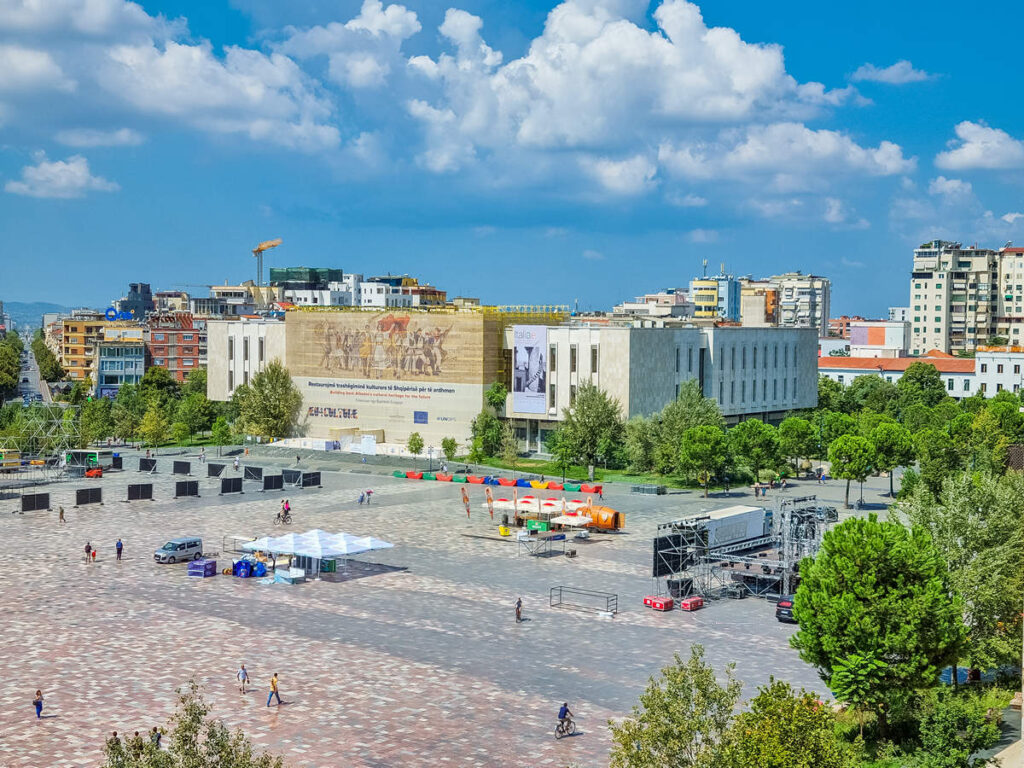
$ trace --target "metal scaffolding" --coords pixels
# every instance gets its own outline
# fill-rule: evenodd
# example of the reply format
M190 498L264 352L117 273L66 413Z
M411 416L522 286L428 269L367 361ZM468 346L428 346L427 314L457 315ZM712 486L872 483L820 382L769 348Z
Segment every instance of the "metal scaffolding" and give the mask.
M17 456L17 462L32 462L24 465L5 467L0 475L0 487L9 489L57 481L65 477L64 457L67 451L80 446L79 406L46 403L34 405L18 410L14 419L0 434L0 454Z
M711 600L725 597L742 598L747 596L770 597L791 593L799 582L799 563L806 557L814 557L820 548L824 534L838 518L836 509L819 502L815 496L788 498L777 495L773 507L764 509L770 521L764 536L751 538L724 546L708 546L707 515L696 515L659 525L654 545L653 574L656 594L668 594L677 599L692 594Z

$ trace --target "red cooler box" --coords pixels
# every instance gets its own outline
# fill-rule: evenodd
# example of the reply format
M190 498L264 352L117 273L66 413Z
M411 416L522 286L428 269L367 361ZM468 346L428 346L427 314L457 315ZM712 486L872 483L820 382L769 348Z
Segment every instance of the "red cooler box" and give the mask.
M691 596L681 600L680 607L682 610L689 611L694 611L704 607L704 602L702 597L696 596Z
M649 595L644 597L644 604L655 610L662 611L668 611L673 609L674 605L674 599L670 596L665 596Z

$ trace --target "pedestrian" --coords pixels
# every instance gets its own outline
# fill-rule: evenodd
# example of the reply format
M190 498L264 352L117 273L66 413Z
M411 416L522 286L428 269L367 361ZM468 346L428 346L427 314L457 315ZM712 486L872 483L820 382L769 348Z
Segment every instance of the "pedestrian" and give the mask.
M357 502L361 505L364 503L365 497L365 493L361 493Z
M33 702L35 709L37 719L41 719L41 714L43 706L44 700L41 690L37 690Z
M300 455L296 455L296 465L298 465L299 464L301 460L301 456Z
M122 557L123 543L121 539L119 538L116 543L116 560L121 562Z
M87 541L84 549L85 553L86 561L89 562L92 551L91 543Z
M148 448L146 451L146 459L150 459L151 457L151 452Z
M65 516L65 512L63 507L59 505L59 523L62 524L66 523Z
M233 462L233 466L235 471L237 472L239 468L239 460L237 456L235 456Z
M249 455L249 449L247 446L244 450L244 454L247 458Z
M270 693L268 694L267 707L269 707L272 698L276 697L278 707L282 703L279 695L278 684L278 674L275 672L270 681Z
M515 603L515 609L516 623L521 623L522 619L522 600L520 596Z
M245 693L245 685L249 680L249 676L244 664L243 662L236 674L236 678L240 683L240 692Z
M142 737L138 731L135 731L133 737L127 740L127 747L132 756L137 759L140 758L144 748L144 742Z
M367 489L366 492L366 501L367 505L369 505L371 500L372 494L374 493L372 489Z
M93 563L95 562L97 555L97 551L94 547L91 552L91 558Z
M151 732L150 737L151 744L157 749L160 750L160 745L162 734L158 727L154 726Z
M603 500L603 485L598 487L599 500Z
M205 449L201 449L200 455L199 456L199 460L201 464L204 464L206 460L205 451Z

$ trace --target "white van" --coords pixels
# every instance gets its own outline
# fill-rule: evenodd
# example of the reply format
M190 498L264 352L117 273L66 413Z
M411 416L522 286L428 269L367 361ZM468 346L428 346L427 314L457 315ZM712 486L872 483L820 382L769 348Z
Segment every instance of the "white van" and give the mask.
M171 540L154 552L154 560L159 563L174 563L201 559L203 551L203 544L200 537L180 537Z

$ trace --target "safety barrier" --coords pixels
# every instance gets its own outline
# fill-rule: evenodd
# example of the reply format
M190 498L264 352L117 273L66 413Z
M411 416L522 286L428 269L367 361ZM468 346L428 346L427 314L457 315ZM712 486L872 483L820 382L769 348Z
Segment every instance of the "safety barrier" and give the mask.
M240 477L233 477L231 478L221 478L221 484L220 495L239 493L240 494L244 493L242 486L244 480Z
M21 512L44 510L50 510L50 497L48 493L40 494L26 494L21 497Z
M586 612L613 614L617 613L618 598L617 594L591 590L578 589L562 586L558 586L550 588L549 602L550 606L564 608Z
M75 507L91 504L103 504L102 497L102 488L87 488L76 490L76 500Z
M190 462L186 461L180 461L174 460L172 466L172 474L190 475Z
M224 464L211 463L207 465L207 477L219 477L227 466Z
M199 497L199 482L194 480L192 481L176 481L175 486L175 498L184 497Z
M147 484L129 484L127 488L127 502L139 500L153 500L153 485L149 483Z
M243 478L246 480L262 480L263 469L261 467L245 466L243 469Z
M282 490L284 486L284 480L283 475L264 475L262 479L263 483L262 491Z
M157 465L156 459L148 458L139 458L139 472L148 472L155 473Z
M306 473L302 473L301 480L301 488L316 487L322 487L321 482L321 472L308 472Z

